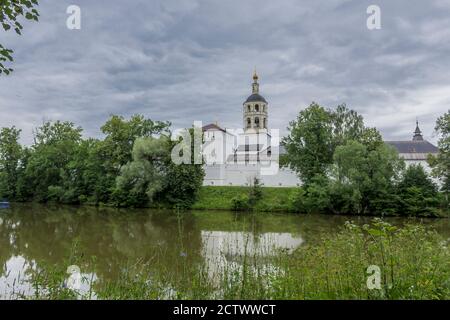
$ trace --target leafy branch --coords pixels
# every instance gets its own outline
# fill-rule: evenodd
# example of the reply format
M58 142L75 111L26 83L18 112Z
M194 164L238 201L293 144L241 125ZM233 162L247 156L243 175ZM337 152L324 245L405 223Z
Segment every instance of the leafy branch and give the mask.
M35 7L39 5L37 0L0 0L0 23L3 29L6 31L14 30L18 35L22 35L23 25L18 20L21 16L28 20L38 21L39 14ZM14 70L3 63L7 62L12 62L13 60L12 54L13 50L6 48L0 44L0 75L3 73L7 75L11 73Z

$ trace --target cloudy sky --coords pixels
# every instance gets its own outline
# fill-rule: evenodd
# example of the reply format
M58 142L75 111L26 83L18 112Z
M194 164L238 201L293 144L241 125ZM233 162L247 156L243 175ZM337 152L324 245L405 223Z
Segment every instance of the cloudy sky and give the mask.
M99 128L112 113L127 116L139 113L156 120L170 120L175 128L190 126L195 119L205 123L217 121L224 127L241 127L242 103L251 92L251 76L255 65L260 76L261 92L269 102L269 126L284 131L289 121L313 100L329 108L343 103L363 114L368 125L377 127L386 139L411 139L417 117L426 138L434 142L433 126L436 118L450 109L450 0L413 1L409 0L226 0L128 0L70 0L42 0L39 9L42 19L37 23L25 23L23 35L0 31L0 43L15 50L14 74L0 77L0 127L15 125L23 130L23 141L28 144L32 139L32 129L46 120L70 120L83 127L87 136L100 136ZM67 8L71 3L81 7L81 30L70 30L66 28ZM366 9L371 3L381 7L381 30L368 30Z

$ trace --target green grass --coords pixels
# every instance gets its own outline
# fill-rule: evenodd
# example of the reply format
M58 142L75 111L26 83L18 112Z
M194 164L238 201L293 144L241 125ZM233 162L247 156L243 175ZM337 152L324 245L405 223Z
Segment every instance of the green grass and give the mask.
M197 210L204 210L208 209L215 210L233 210L232 199L249 193L250 187L230 186L203 186L199 192L198 199L191 209ZM254 209L257 211L270 212L288 212L292 211L290 204L292 196L295 192L298 192L299 187L264 187L262 190L262 199L258 201Z

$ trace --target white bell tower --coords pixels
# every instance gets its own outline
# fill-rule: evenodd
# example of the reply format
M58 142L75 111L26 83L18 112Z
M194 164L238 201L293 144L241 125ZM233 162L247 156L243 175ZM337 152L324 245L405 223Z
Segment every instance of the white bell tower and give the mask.
M253 77L252 89L252 93L243 104L243 127L245 132L251 131L252 132L262 132L267 131L268 127L268 104L264 97L259 94L259 89L258 76L255 69Z

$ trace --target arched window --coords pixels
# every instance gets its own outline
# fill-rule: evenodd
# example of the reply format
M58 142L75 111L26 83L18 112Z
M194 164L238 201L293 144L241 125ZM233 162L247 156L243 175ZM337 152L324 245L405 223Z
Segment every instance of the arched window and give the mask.
M250 128L251 126L251 119L249 118L247 118L247 128Z
M248 105L247 110L249 113L251 111L251 107L252 106Z
M255 128L259 128L260 126L259 117L256 117L254 121L255 121Z
M258 112L259 112L259 106L257 103L255 106L255 111Z
M263 123L263 128L266 129L267 129L267 118L264 118Z

